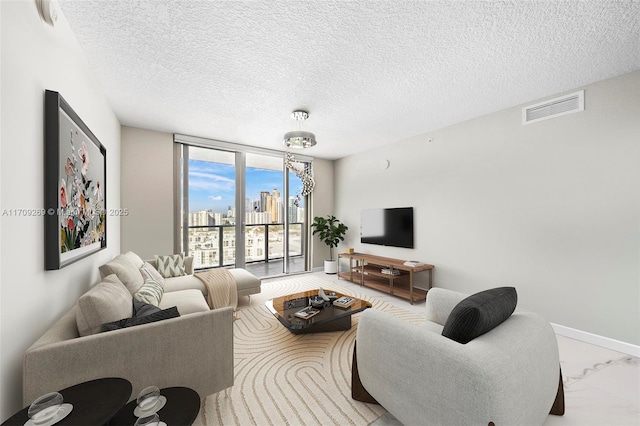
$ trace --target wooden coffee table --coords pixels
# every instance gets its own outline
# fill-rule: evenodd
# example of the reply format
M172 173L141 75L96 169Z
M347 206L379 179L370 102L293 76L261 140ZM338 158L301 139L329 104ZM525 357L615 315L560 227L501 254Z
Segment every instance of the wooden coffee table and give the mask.
M310 297L318 296L318 290L313 290L279 297L265 302L266 306L291 333L298 334L347 330L351 328L351 316L373 306L368 302L360 299L354 298L355 302L348 308L340 308L327 303L320 309L320 313L308 319L297 318L294 314L310 304ZM325 293L329 294L334 291L328 289L324 289ZM346 295L336 292L337 297L341 297Z

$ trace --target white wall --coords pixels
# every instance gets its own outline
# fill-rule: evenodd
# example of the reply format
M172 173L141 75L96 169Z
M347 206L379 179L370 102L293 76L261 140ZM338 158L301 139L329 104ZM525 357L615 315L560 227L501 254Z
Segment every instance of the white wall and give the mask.
M351 229L344 247L351 246L362 252L423 261L435 265L434 281L436 286L470 293L497 286L516 286L519 296L519 306L539 312L552 322L636 345L640 344L640 70L636 72L585 87L586 111L523 126L521 122L521 107L511 108L365 153L338 160L335 167L336 213ZM359 243L360 210L364 208L414 206L416 249L389 248ZM391 166L383 171L378 165L386 158Z
M107 152L107 200L109 208L118 208L120 203L120 125L87 65L74 36L62 16L54 29L40 21L34 1L1 1L0 5L1 25L1 183L0 210L42 208L44 199L43 117L45 89L59 91L106 148ZM5 420L22 407L22 358L24 351L73 305L76 299L99 279L98 267L120 251L120 225L118 217L108 217L107 248L58 271L44 271L43 234L43 218L6 215L1 216L1 254L0 260L1 322L0 422Z
M122 218L122 251L134 251L143 258L152 258L157 254L173 253L173 134L122 126L122 206L128 208L129 214ZM311 202L312 216L318 215L323 216L333 213L333 161L315 159L313 164L314 176L316 183ZM312 267L321 267L329 255L328 248L315 237L312 241Z
M121 197L123 208L128 208L128 215L122 218L121 248L123 252L133 251L144 259L152 259L154 255L162 255L174 253L173 232L174 203L173 198L173 134L158 132L123 126L121 135L122 139L121 155L122 179L123 183Z

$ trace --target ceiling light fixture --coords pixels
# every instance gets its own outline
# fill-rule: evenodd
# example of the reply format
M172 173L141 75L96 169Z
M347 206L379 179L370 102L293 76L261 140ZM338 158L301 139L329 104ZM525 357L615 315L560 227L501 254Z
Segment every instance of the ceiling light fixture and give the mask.
M308 111L297 110L292 112L291 117L298 121L298 130L285 133L284 137L283 144L289 148L309 148L314 146L317 142L314 134L310 132L300 130L300 122L307 119L309 115Z

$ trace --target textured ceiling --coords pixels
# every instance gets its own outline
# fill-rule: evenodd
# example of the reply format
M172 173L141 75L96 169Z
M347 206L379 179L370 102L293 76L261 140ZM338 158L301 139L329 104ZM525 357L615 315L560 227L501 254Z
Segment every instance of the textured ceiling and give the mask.
M333 159L387 144L485 114L640 69L640 1L298 1L206 1L60 0L61 7L121 124L173 133L180 133L281 150L283 133L298 128L290 113L295 109L307 109L311 116L301 127L316 134L319 145L303 152L314 157Z

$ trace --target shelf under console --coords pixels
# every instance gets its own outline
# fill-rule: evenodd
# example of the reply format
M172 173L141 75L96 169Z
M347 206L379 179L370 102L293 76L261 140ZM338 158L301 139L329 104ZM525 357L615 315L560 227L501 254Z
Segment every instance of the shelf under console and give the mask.
M340 253L339 258L349 259L349 270L345 272L339 272L338 276L343 279L409 300L411 304L425 300L428 291L432 286L432 275L433 265L425 264L418 266L407 266L403 260L360 253Z

